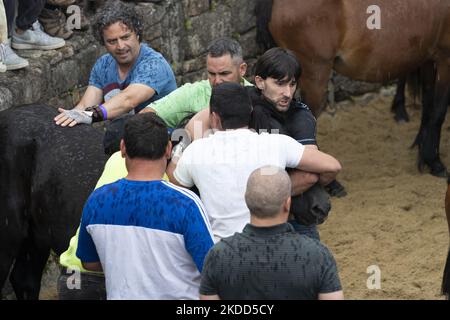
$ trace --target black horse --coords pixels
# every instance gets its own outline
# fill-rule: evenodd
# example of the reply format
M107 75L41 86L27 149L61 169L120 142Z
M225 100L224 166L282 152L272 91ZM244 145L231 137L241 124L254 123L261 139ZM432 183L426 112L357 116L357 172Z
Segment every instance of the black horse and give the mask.
M0 290L2 289L9 273L12 286L18 299L38 299L42 274L51 249L59 256L67 247L79 224L83 205L93 188L101 173L106 157L102 147L103 132L87 125L79 125L72 128L62 128L54 124L53 118L58 113L54 108L43 105L27 105L0 112L0 201Z

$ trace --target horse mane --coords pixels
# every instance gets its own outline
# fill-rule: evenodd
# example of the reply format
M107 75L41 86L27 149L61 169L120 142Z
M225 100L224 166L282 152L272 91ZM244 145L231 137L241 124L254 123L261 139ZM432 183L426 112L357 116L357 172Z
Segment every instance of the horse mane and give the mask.
M269 30L268 26L271 19L273 0L258 0L256 4L255 9L257 31L256 40L259 46L265 51L273 47L277 46Z

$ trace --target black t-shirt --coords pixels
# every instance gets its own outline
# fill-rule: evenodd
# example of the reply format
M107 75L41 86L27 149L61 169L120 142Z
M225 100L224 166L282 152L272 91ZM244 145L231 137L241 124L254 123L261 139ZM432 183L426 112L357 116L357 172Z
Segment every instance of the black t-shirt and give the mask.
M254 129L258 132L265 130L272 132L277 129L280 134L288 135L304 145L317 145L316 136L316 120L310 109L304 104L294 99L292 101L287 112L281 112L276 110L275 106L263 97L255 87L246 87L251 98L253 107L253 112L250 124L250 128Z
M313 300L318 298L319 293L329 293L342 290L335 261L332 255L326 247L318 241L303 235L299 235L289 223L268 227L257 227L247 224L242 233L236 233L230 237L223 239L212 248L205 259L202 274L200 293L204 295L219 295L221 299L303 299Z

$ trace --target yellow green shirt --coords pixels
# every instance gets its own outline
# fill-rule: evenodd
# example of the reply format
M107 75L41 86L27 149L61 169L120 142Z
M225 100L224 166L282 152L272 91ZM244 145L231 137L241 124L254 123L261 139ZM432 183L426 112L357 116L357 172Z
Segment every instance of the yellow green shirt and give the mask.
M203 80L193 83L187 83L172 92L164 97L146 106L150 107L156 111L157 115L163 119L168 127L175 128L188 114L196 113L208 107L212 91L211 85L208 80ZM242 84L245 86L254 86L249 82L242 77Z

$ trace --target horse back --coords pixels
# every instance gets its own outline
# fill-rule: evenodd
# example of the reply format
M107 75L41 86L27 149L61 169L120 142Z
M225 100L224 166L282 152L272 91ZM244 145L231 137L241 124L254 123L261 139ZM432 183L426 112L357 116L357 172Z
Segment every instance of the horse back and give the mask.
M340 73L355 79L370 81L383 81L395 78L417 67L438 53L440 46L448 42L449 32L448 22L449 0L419 0L415 1L393 0L380 0L376 2L379 9L379 29L368 24L375 13L369 10L374 3L370 0L325 0L321 1L305 0L273 0L272 19L269 28L277 44L295 51L302 63L325 64L333 66Z

